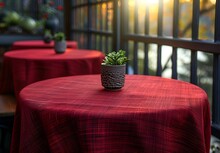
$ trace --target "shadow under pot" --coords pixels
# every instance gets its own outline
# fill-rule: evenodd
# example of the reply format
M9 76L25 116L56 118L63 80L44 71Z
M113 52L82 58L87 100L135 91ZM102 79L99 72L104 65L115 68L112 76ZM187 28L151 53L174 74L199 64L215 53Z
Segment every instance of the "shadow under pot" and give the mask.
M66 48L66 41L55 41L54 44L54 49L56 53L60 54L65 52Z
M124 85L125 79L125 72L126 68L125 64L123 65L103 65L102 63L101 68L101 82L103 87L108 90L117 90L121 89Z

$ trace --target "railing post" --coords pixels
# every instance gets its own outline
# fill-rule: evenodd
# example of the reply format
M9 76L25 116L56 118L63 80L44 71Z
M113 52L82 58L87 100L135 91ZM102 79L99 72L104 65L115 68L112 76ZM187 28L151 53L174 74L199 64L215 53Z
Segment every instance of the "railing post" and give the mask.
M120 39L120 23L121 25L120 20L120 0L113 0L113 6L114 10L113 17L113 39L112 37L113 41L113 50L117 51L118 49L119 51Z
M159 0L158 15L158 27L157 32L159 37L162 36L163 30L163 0ZM162 57L162 53L161 55L162 49L162 45L158 45L157 54L157 69L156 74L157 76L161 76L162 74L162 63L161 65Z
M199 24L200 8L200 0L193 0L193 8L192 25L192 40L198 40L198 36ZM191 50L191 69L190 82L194 84L197 84L197 50Z
M87 32L88 30L87 37L87 48L90 49L92 48L92 34L90 33L92 20L92 15L91 17L92 11L91 5L90 2L91 4L90 0L88 0L88 13L87 17L88 15L88 19Z
M174 13L173 22L173 36L174 38L178 38L178 34L179 30L178 26L179 24L179 0L174 0L174 6L173 15ZM173 47L172 50L172 58L171 56L172 62L172 77L173 79L177 79L177 47Z
M212 134L217 137L220 138L220 54L214 54L213 73L213 91L212 108ZM215 42L220 42L220 16L219 12L220 8L220 1L217 0L216 3L216 9L215 16L216 14L215 21L215 38L214 36Z

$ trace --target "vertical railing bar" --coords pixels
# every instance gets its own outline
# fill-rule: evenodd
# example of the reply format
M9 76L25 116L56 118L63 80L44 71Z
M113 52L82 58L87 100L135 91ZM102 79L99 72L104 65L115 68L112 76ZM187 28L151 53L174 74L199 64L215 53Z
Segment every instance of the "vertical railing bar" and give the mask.
M212 128L214 128L214 127L216 123L218 127L220 127L220 91L220 54L214 54L213 69L213 87L212 112ZM216 0L215 13L215 30L214 41L216 42L220 42L220 13L219 15L220 7L220 1ZM220 139L220 135L217 134L218 133L220 133L220 132L219 128L218 129L214 129L211 131L215 131L211 133ZM216 130L218 132L216 133Z
M113 15L113 50L117 51L118 49L119 51L120 39L120 24L121 26L120 19L120 7L122 6L117 5L121 2L118 0L113 0L113 6L114 10Z
M179 29L178 27L179 23L178 25L179 21L179 0L174 0L174 4L172 5L174 5L173 16L173 38L178 38L178 33ZM172 77L173 79L177 79L177 47L173 47L172 50L172 58L171 56L172 62Z
M145 54L144 61L144 74L147 75L149 74L149 62L148 64L149 60L149 55L148 57L149 48L148 50L149 45L150 44L146 43L144 45L144 56ZM150 24L149 19L149 7L150 6L146 5L145 18L145 35L149 35L149 22Z
M24 4L24 0L22 0L22 2L20 4L20 8L18 8L18 12L21 12L22 15L24 15L24 6L23 8Z
M134 62L133 60L134 64L134 66L133 64L134 68L134 74L138 74L138 45L136 41L134 41L134 50L133 54Z
M106 3L106 15L105 18L106 18L105 22L106 20L105 25L105 30L108 31L108 7L109 3L107 1ZM108 53L108 43L109 37L108 36L104 36L106 37L105 42L105 53Z
M213 97L212 114L212 120L213 124L220 124L220 93L219 95L220 91L220 78L219 80L220 74L220 55L218 54L214 54L214 59L213 63L214 61L213 74Z
M102 23L103 19L103 15L102 12L103 14L102 9L102 5L104 4L99 4L100 6L99 10L100 18L100 31L103 31L103 23L102 25L103 21ZM100 40L99 47L101 51L102 49L103 44L102 46L103 43L101 42L103 41L103 37L104 36L100 35Z
M125 6L123 7L121 7L120 20L121 18L120 32L121 30L120 35L120 48L125 50L126 52L126 56L129 57L128 44L127 40L126 43L124 39L126 32L128 32L128 24L124 24L127 23L128 23L128 1L126 0L120 0L120 2L121 6ZM127 65L126 63L126 73L128 73L129 66L129 62Z
M75 1L71 0L70 4L71 2L70 10L71 8L70 13L71 11L70 18L70 25L71 23L70 29L71 33L68 35L70 35L70 39L73 39L74 40L73 34L72 30L74 26L74 21L76 21L75 17L74 13L75 15L75 11L73 11L73 6L75 5Z
M220 24L220 13L219 15L220 7L220 1L216 0L215 17L216 15L215 20L215 33L214 38L215 42L220 42L220 26L219 28Z
M138 45L136 41L134 41L133 60L134 64L133 62L134 74L138 74ZM138 3L137 5L138 1L137 3L138 0L135 0L135 4L134 15L134 23L135 21L134 26L134 33L137 34L138 32Z
M192 40L197 40L198 38L199 23L200 9L200 0L193 0L193 9L192 24Z
M96 16L93 16L93 20L95 21L94 28L97 29L97 13L98 15L97 11L98 9L97 5L93 6L95 7L94 10L95 11L94 14ZM94 48L97 49L96 43L97 41L97 34L93 34L94 36Z
M121 48L123 49L125 41L124 38L127 31L128 33L128 24L125 23L128 23L128 13L129 15L128 8L128 2L125 0L120 0L121 6L125 6L123 7L121 7L120 20L121 18L120 32L121 30L120 35L120 48Z
M190 78L190 82L197 85L197 51L195 50L191 50L191 70L190 75L191 73Z
M88 17L88 23L87 32L88 30L87 35L88 36L87 39L88 39L87 42L88 40L87 47L88 49L92 48L92 35L90 31L91 31L92 27L92 7L90 1L88 0L88 7L87 5L88 9L88 13L87 11L88 15L87 13Z
M200 0L194 0L193 3L193 7L192 24L192 40L197 40L198 38L199 21L200 11ZM192 50L191 53L191 63L190 82L194 84L197 84L197 52L196 50Z
M159 0L159 4L157 5L159 5L158 10L158 28L157 30L158 36L162 36L163 20L163 0ZM161 76L162 72L161 56L161 52L162 46L160 45L158 45L157 54L157 70L156 74L157 76Z

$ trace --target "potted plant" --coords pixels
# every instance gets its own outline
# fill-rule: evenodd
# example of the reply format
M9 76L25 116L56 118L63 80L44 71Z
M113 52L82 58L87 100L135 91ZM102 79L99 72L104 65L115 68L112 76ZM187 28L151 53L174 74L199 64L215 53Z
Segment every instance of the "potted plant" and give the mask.
M59 25L60 21L59 20L63 15L63 6L61 5L56 5L55 1L51 0L50 0L45 3L39 2L41 5L40 10L40 14L44 20L45 22L45 29L49 29L52 33L53 34L57 32Z
M54 44L54 48L56 53L64 53L66 49L66 45L65 34L62 32L57 32L59 33L55 33L54 38L54 42L55 40Z
M45 29L44 33L43 40L45 43L50 43L52 41L53 37L50 30L46 29Z
M101 81L102 85L105 89L112 90L116 90L120 89L124 86L125 78L125 69L126 63L128 60L128 59L125 54L126 53L124 50L120 50L117 52L113 51L113 52L108 53L105 57L102 64L101 65Z

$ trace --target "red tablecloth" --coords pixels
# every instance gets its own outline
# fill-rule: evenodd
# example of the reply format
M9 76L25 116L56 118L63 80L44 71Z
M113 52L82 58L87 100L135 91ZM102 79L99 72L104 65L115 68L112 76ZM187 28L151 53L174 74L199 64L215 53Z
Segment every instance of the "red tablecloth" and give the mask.
M11 48L11 50L32 49L37 48L35 49L46 48L52 48L54 47L54 43L52 40L51 43L44 43L44 41L42 40L28 40L26 41L18 41L14 42ZM71 48L76 49L78 48L78 45L76 41L66 41L67 45L67 48Z
M28 86L23 89L20 94L20 108L15 117L14 128L11 149L11 153L49 153L146 153L208 153L210 145L210 118L209 105L206 93L198 87L188 83L164 78L148 76L130 75L126 76L125 86L119 91L105 91L101 85L100 75L84 75L59 78L41 81Z
M53 49L44 49L44 51L39 51L39 49L31 49L29 50L18 51L12 52L5 52L3 60L3 66L2 73L0 79L0 93L15 93L17 94L25 86L38 81L58 77L75 75L90 74L96 74L100 73L100 66L102 61L104 57L104 54L98 51L90 50L76 50L69 49L63 54L56 54Z

